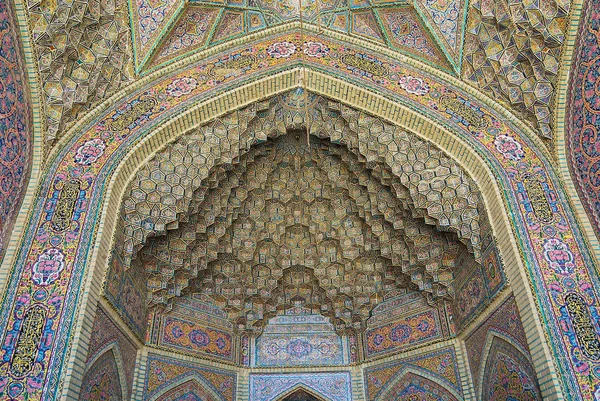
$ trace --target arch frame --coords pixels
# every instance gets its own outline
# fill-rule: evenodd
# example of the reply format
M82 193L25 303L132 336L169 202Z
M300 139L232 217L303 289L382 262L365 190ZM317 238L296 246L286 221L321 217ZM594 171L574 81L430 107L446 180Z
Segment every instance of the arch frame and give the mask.
M150 401L155 401L168 392L174 390L175 388L180 386L191 381L196 383L216 400L221 401L226 401L223 396L218 394L207 381L202 376L195 372L191 372L175 378L172 382L170 382L166 385L161 386L161 388L154 392L147 400Z
M512 346L524 359L530 362L533 367L534 365L530 355L517 343L511 338L505 334L492 329L486 335L485 343L483 349L483 355L479 367L477 367L479 374L478 383L473 383L475 388L476 393L479 399L483 399L483 389L485 378L484 376L494 339L497 338L506 342Z
M108 352L112 352L116 367L121 390L121 396L124 401L128 399L128 392L129 394L127 383L126 376L123 370L124 366L123 363L123 359L117 340L108 343L103 346L100 350L96 351L91 359L86 363L86 367L83 373L83 378L95 363L98 360Z
M159 152L183 135L232 111L297 88L297 77L304 72L299 67L248 85L256 89L250 89L246 86L236 88L210 100L196 105L174 119L170 123L158 126L135 146L115 172L116 178L110 182L108 191L112 192L113 188L119 188L104 207L102 213L104 226L101 230L111 237L103 238L98 250L104 250L92 256L92 263L98 266L93 274L101 274L102 278L95 277L94 281L106 279L104 271L100 272L108 263L110 257L109 253L113 246L117 213L109 213L118 210L128 184L134 177L138 169L130 167L129 160L139 160L138 166L146 164ZM481 187L482 198L488 212L499 209L498 198L502 192L491 170L482 156L444 126L423 118L416 113L401 105L393 103L379 95L360 88L350 86L342 81L314 71L309 71L307 85L309 91L362 110L398 126L427 141L432 142L462 167ZM517 300L521 314L535 322L534 330L529 329L528 338L544 336L544 332L530 301L535 297L531 293L522 254L518 250L518 245L511 228L512 223L510 214L503 212L489 217L495 237L507 238L505 242L499 241L498 246L504 259L507 276L511 286L519 285L514 292L529 293ZM257 93L262 84L275 87L273 92L252 98L248 98L238 106L202 118L203 109L219 110L219 104L228 104L245 92ZM360 104L350 103L340 95L336 97L318 87L318 80L327 80L334 93L354 92L354 97L360 100ZM537 343L548 358L541 358L543 365L535 368L545 372L554 372L554 368L549 366L550 352L544 343ZM386 113L369 106L377 103L389 105ZM290 84L278 86L267 82L273 80L280 80ZM194 121L194 124L185 125L185 121ZM438 142L433 138L445 138ZM389 115L400 115L395 119ZM157 144L157 138L163 140Z
M517 302L525 320L534 322L535 328L534 332L541 333L541 338L544 338L541 322L538 317L541 310L541 315L552 310L547 306L539 301L535 312L531 310L530 305L536 303L536 301L529 286L532 282L529 282L526 270L521 268L525 265L533 270L527 271L535 277L536 271L535 269L539 269L537 262L526 259L522 252L519 256L518 249L527 249L527 245L522 242L520 237L518 244L516 238L518 236L517 223L517 212L512 204L506 200L505 196L508 196L509 188L501 189L499 183L494 181L501 178L493 175L491 171L494 165L490 160L486 160L481 150L478 151L472 148L472 144L466 145L470 141L463 138L459 139L461 134L457 130L452 134L453 129L447 126L448 130L442 129L442 125L433 123L426 118L422 119L423 115L427 116L427 113L409 111L409 109L383 96L370 94L368 99L375 99L379 102L378 106L384 104L393 106L397 109L403 107L402 116L408 120L403 122L417 128L416 131L427 138L432 132L423 132L425 126L431 131L435 128L440 130L446 137L438 135L437 140L429 139L442 149L450 150L450 154L456 159L461 160L468 171L475 172L474 177L482 177L480 184L487 188L493 188L489 190L494 196L488 194L488 197L504 200L509 212L502 211L501 216L492 225L494 229L506 233L511 233L501 240L505 243L500 245L501 250L506 249L508 253L503 252L507 266L507 272L510 279L511 275L521 282L521 286ZM92 280L91 276L97 276L96 272L93 274L88 276L87 282L83 286L79 285L76 292L82 291L83 299L77 299L75 300L80 310L78 314L75 337L85 342L86 338L85 332L81 332L85 322L85 309L89 307L89 303L90 297L97 300L99 296L98 283L98 279ZM93 248L88 247L84 250L78 251L81 258L80 264L87 264L88 261L94 264L100 259L107 254L107 249L110 244L110 239L106 242L105 235L111 236L106 233L111 231L113 227L101 227L89 236L95 239ZM53 161L49 163L49 167L45 175L45 180L39 189L42 196L48 191L53 166L60 164L61 157L66 157L69 150L73 150L77 140L82 139L83 134L76 136L81 126L75 128L71 137L63 143L64 147L61 151L55 151ZM544 364L542 371L538 370L538 375L549 375L551 383L547 386L548 395L553 392L553 397L559 397L560 389L555 369L552 363ZM98 199L95 200L100 203L104 197L102 211L102 218L99 220L111 223L106 219L106 212L109 208L108 204L117 202L112 202L114 194L111 190L115 183L115 180L111 180L109 184L110 188L106 197L104 193L105 188L102 189L100 194L94 194ZM350 95L348 91L344 93L332 93L341 85L349 83L344 82L337 82L334 89L331 88L331 82L336 81L332 78L327 78L326 82L330 83L330 87L324 89L320 86L324 82L316 82L323 92L331 93L328 97L342 96L347 100ZM537 338L528 332L528 339L535 347L541 351L544 356L550 356L551 352L548 345L549 341L543 343ZM298 67L298 63L291 63L287 65L287 70L279 73L281 75L286 75L294 81L287 81L288 88L293 88L295 84L299 69L290 71L290 68ZM108 101L99 108L90 113L91 117L83 121L87 121L101 114L102 107L108 108L115 103L116 99L125 97L125 92L123 92ZM492 109L505 117L510 125L515 125L511 122L516 122L516 118L510 115L498 105L492 105ZM134 145L129 145L128 150L131 151L127 160L136 160L130 157L138 150L140 146L149 146L147 141L141 141ZM61 344L58 349L64 354L58 358L60 367L65 359L66 346L67 340L61 334ZM575 380L569 373L564 383L565 387L572 389L576 389ZM542 157L541 162L544 169L552 174L554 169L551 163L546 158ZM566 218L570 224L574 225L575 235L579 240L580 236L576 221L567 213ZM313 81L309 85L314 85L317 74L321 78L327 75L315 69L308 75ZM577 254L578 260L590 262L590 255L585 250ZM475 99L484 99L471 88L465 88L463 83L462 87L465 93L472 94ZM9 317L9 308L6 308L2 317L2 324L7 326ZM525 133L523 140L528 144L533 143L533 149L538 149L535 140L527 137L529 136ZM72 366L75 361L75 355L79 352L76 350L70 354L67 365ZM107 180L113 177L114 170L108 171L104 170L102 178ZM31 228L26 236L25 243L33 240L33 228ZM393 121L399 116L392 116L389 111L381 117ZM560 189L563 185L556 179L551 176L553 185ZM17 264L26 263L25 259L28 255L21 254ZM226 105L225 109L231 109L231 105L241 101L238 99L231 99L230 105ZM264 97L264 93L253 93L254 100L258 100L262 97ZM215 113L215 110L207 109L204 114L204 121L208 118L206 114ZM514 132L525 132L525 128L513 126ZM488 205L495 205L497 209L500 209L502 202L494 203L485 202ZM9 287L8 295L14 294L16 289ZM551 336L562 339L556 330ZM592 273L591 282L598 282L597 278ZM406 58L398 58L407 64L412 65ZM352 89L352 95L358 94L358 89ZM151 126L147 129L156 131L157 126ZM136 84L135 88L126 90L126 93L141 86ZM276 91L278 88L267 88L267 91ZM481 104L489 104L491 100L484 100ZM183 63L175 64L172 68L184 65ZM461 151L465 151L463 155L453 155ZM36 217L39 218L41 211L37 210ZM568 200L562 199L563 204L568 204ZM18 280L20 276L16 275L13 281ZM50 385L51 388L56 388L56 383ZM542 156L545 154L543 150L539 150ZM127 166L123 168L131 170L131 166ZM408 121L411 117L415 118L412 122ZM208 105L211 101L207 101L204 106ZM92 288L90 292L83 290ZM598 294L594 293L593 297L596 298ZM112 212L116 209L111 206ZM230 93L237 92L232 89ZM272 74L269 79L276 75ZM92 255L88 254L91 249ZM361 108L367 107L363 104ZM482 171L488 172L484 175ZM79 269L77 274L81 275ZM143 155L144 151L138 154ZM372 91L372 87L367 89ZM146 152L151 151L146 148ZM119 184L123 183L123 178ZM82 269L82 265L77 268ZM511 269L513 273L508 273ZM514 285L516 280L512 280ZM459 146L460 151L456 150ZM76 313L74 310L70 313ZM579 389L574 391L578 393ZM281 86L277 87L281 90ZM554 355L556 355L556 349Z
M280 394L276 396L276 398L272 401L284 401L285 398L299 390L302 390L316 398L320 401L331 401L329 398L321 394L317 391L309 387L302 383L300 383L290 389L284 391ZM248 400L251 401L253 400Z
M407 374L413 374L424 379L432 382L438 385L451 394L458 400L463 400L463 395L459 394L456 390L448 386L445 382L445 380L438 376L430 374L431 372L413 365L408 365L399 371L393 379L389 381L379 393L374 401L382 401L389 400L390 393L398 382L399 383Z

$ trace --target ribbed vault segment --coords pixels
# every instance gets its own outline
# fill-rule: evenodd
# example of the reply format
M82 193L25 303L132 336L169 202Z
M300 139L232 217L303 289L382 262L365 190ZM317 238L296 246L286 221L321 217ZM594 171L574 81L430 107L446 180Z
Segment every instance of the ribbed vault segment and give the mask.
M402 288L418 289L432 302L453 296L453 270L480 260L482 227L486 227L479 192L460 167L426 142L366 114L313 95L308 97L308 125L303 105L304 97L287 94L247 107L182 137L139 171L124 202L119 241L122 259L128 264L141 264L148 275L149 303L168 307L186 291L207 292L241 329L260 330L266 319L284 312L286 308L301 306L330 317L339 329L360 329L375 303L387 293ZM309 147L305 132L297 131L308 127L312 135Z

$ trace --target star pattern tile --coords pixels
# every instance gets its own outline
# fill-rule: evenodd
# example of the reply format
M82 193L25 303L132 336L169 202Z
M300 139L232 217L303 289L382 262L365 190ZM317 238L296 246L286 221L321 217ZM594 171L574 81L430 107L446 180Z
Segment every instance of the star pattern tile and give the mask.
M136 67L137 73L152 70L196 51L271 27L302 19L307 23L365 39L391 48L401 53L415 57L449 72L460 73L466 4L466 0L418 0L410 4L404 1L379 0L156 0L138 0L130 2L133 28Z

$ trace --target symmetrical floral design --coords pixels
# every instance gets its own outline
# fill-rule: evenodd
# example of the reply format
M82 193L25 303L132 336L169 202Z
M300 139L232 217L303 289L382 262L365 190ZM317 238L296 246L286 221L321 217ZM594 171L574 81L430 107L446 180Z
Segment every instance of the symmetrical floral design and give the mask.
M229 360L233 358L233 338L230 334L222 330L213 329L208 327L201 327L194 322L187 321L176 317L169 316L165 320L164 326L161 338L161 345L171 347L183 351L192 352L212 356Z
M296 45L291 42L286 41L282 42L278 42L274 43L267 48L266 51L270 56L277 58L287 58L294 54L296 50Z
M525 155L521 144L512 137L507 135L498 135L494 141L497 150L501 153L508 159L515 161L521 160Z
M338 373L284 374L266 374L262 375L256 374L250 375L250 391L253 401L272 401L278 399L289 390L301 384L306 387L328 399L339 401L351 401L352 399L350 374L346 372L336 372Z
M42 286L50 285L60 277L60 273L65 269L65 254L59 249L51 248L40 254L37 261L32 265L32 279L37 285Z
M415 77L411 76L404 76L399 78L398 83L400 87L410 94L414 94L419 96L423 96L429 92L429 86L420 78Z
M393 74L379 75L381 71L361 60L360 67L372 69L371 75L352 76L356 83L385 94L395 101L408 103L415 108L421 108L431 119L446 124L460 138L471 145L495 170L502 199L512 205L521 205L515 183L510 180L507 171L518 168L520 173L542 172L548 192L557 192L556 220L538 228L528 225L526 213L518 207L513 208L513 221L515 232L520 234L519 248L526 261L530 283L537 292L540 308L547 312L545 320L541 322L554 346L552 351L556 361L562 361L563 374L559 377L565 389L581 398L589 398L600 380L592 375L582 375L576 369L578 349L571 344L572 328L567 324L559 326L560 298L556 293L564 290L562 277L546 267L542 242L548 238L558 238L569 246L577 274L572 274L570 291L580 294L582 288L591 289L584 295L597 304L597 295L592 284L597 281L596 270L588 264L590 257L574 219L559 188L559 181L542 152L535 152L535 146L525 135L503 120L504 113L472 100L486 119L499 122L499 126L474 126L465 124L460 120L449 120L443 107L434 108L434 104L440 106L440 96L470 96L466 90L458 89L447 82L435 82L406 65L379 55L371 55ZM36 216L41 216L46 208L53 182L84 175L90 178L90 191L94 191L94 195L81 213L81 231L71 230L71 240L60 245L67 261L75 267L70 272L64 271L56 288L56 318L46 324L47 339L37 353L39 365L44 367L36 378L44 382L43 389L30 395L30 399L46 399L55 395L60 387L56 377L48 373L68 362L63 356L70 345L71 328L77 323L74 298L77 294L70 293L67 288L79 288L82 280L92 269L85 256L92 247L97 226L96 222L107 194L106 179L116 168L131 148L153 125L164 121L219 90L225 91L234 80L225 80L192 92L173 102L165 96L158 98L162 108L153 115L152 124L146 121L128 131L122 138L108 138L104 157L98 163L85 166L75 162L72 157L78 147L95 137L105 121L115 115L115 107L109 106L98 113L81 132L75 133L62 158L60 153L50 164L35 205ZM52 238L44 238L35 235L46 225L45 216L32 220L23 241L24 252L19 254L17 265L26 266L35 261L41 250L46 249ZM10 313L14 307L11 300L4 300L1 332L5 333L1 343L5 361L11 361L14 351L16 334L23 321L22 315ZM41 295L25 269L16 269L6 288L15 295L14 302L29 297L34 305ZM504 157L495 150L493 142L498 133L515 137L523 146L526 156L517 163ZM417 76L427 81L431 88L429 93L421 97L407 96L405 90L400 90L394 77L405 75ZM339 60L328 57L310 58L311 65L333 75L344 68ZM274 57L266 57L267 65L249 78L258 78L284 70L291 64ZM165 94L164 90L173 77L169 76L130 95L125 93L122 102L129 102L135 97L152 90ZM267 47L274 42L294 41L294 34L286 34L267 41L252 44L249 51L265 56ZM203 74L214 60L208 59L190 67L190 71L177 71L173 73L185 76ZM349 54L354 51L351 46L331 40L311 38L325 42L335 54L341 49ZM32 375L26 379L11 376L9 386L23 385ZM596 361L588 360L591 370L599 367ZM551 331L552 327L561 327L562 331ZM456 114L465 113L464 109L457 109Z
M588 0L586 4L585 16L579 26L578 43L570 75L568 102L566 106L565 122L565 140L566 148L565 153L568 158L568 166L574 185L597 238L600 238L600 84L600 19L597 12L600 8L600 0Z
M557 238L550 238L545 241L544 246L544 255L550 267L557 273L563 275L573 274L575 266L573 262L574 261L574 257L567 244Z
M76 153L74 157L75 162L80 165L87 166L91 165L95 162L103 155L106 145L102 138L96 138L87 141L77 148Z
M322 57L326 56L329 52L329 48L325 45L319 42L315 42L309 41L304 44L303 49L304 47L304 52L307 56L312 57Z
M167 95L175 97L180 97L188 94L192 92L198 86L198 82L195 78L191 77L182 77L172 81L167 87L166 90Z

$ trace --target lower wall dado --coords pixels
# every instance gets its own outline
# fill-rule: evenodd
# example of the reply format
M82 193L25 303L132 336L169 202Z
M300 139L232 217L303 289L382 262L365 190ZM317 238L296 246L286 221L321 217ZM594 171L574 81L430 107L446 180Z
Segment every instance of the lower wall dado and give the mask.
M410 399L433 401L472 400L542 400L520 317L513 296L504 295L470 327L464 337L454 337L444 329L446 339L407 350L399 348L396 353L361 363L348 363L347 356L337 358L329 366L309 366L288 356L275 367L253 356L251 369L201 353L183 352L176 348L153 345L140 346L141 342L129 340L131 333L118 324L117 312L100 306L97 311L79 400L218 401L283 401L300 399L332 401L394 401ZM281 335L288 331L298 332L298 327L309 328L316 325L326 334L327 324L317 318L290 317L275 319L264 335ZM405 319L395 308L414 299L408 294L398 302L384 303L374 315L373 323L390 325L390 318ZM250 339L255 353L257 345L273 343L259 337ZM347 340L340 336L340 348L346 356L348 350ZM245 343L236 337L233 348L242 348ZM298 359L305 350L296 349L294 357ZM307 358L315 358L307 350ZM210 308L204 304L204 310L210 312ZM294 352L291 346L284 352ZM146 342L152 343L151 334ZM318 361L310 359L313 365ZM216 312L210 316L218 317Z

